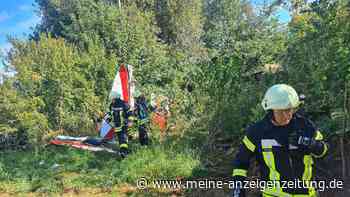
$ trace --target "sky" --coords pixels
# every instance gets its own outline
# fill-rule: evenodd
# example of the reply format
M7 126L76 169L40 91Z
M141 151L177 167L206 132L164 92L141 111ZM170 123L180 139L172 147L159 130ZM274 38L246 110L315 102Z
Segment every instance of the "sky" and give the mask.
M39 23L40 19L37 12L37 8L34 5L34 0L0 0L0 51L4 52L9 50L11 46L7 41L7 36L13 36L19 38L25 38L33 31L32 29L35 25ZM2 66L2 62L0 59L0 69Z

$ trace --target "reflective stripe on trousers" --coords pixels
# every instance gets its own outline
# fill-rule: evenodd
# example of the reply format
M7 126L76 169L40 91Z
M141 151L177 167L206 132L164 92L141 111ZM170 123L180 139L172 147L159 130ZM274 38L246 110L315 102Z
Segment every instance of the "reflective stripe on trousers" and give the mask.
M310 188L310 190L313 190L309 193L311 194L296 194L294 195L283 192L280 194L268 194L264 193L263 192L262 197L318 197L317 193L314 188Z
M280 175L276 169L275 160L272 150L272 145L270 144L265 144L267 145L262 144L262 150L263 158L265 162L269 169L269 179L272 181L277 181L276 183L276 187L272 188L267 188L262 191L263 193L262 197L317 197L317 194L314 188L309 188L309 194L299 194L295 195L284 192L283 191L279 184L280 179ZM309 155L305 155L304 158L304 162L305 168L303 176L303 180L311 180L312 174L312 167L313 161L311 156Z

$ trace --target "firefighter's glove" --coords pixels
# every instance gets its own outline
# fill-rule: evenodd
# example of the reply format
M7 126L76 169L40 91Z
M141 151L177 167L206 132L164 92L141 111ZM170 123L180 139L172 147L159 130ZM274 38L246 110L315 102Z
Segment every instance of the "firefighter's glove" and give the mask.
M245 197L246 195L245 194L245 190L241 187L237 187L233 189L232 197Z
M308 150L313 153L317 153L323 150L323 143L321 141L317 141L312 138L307 137L303 136L299 136L297 144L298 144L298 147L303 148L307 150Z
M297 143L298 145L308 147L312 146L315 142L316 141L311 138L304 136L299 136Z

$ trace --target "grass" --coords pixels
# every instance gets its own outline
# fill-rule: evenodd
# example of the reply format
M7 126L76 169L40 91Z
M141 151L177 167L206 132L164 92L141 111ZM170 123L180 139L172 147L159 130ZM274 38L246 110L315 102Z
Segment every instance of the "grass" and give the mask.
M6 151L0 152L0 193L4 195L15 196L124 196L167 196L174 191L153 191L146 194L136 188L136 180L145 176L148 180L161 179L174 179L179 177L186 178L191 177L193 172L200 164L196 153L189 151L185 147L168 144L153 143L153 145L146 147L142 147L135 143L131 145L132 152L126 159L122 160L117 156L109 153L97 153L65 147L51 146L44 147L37 155L32 150L22 151Z

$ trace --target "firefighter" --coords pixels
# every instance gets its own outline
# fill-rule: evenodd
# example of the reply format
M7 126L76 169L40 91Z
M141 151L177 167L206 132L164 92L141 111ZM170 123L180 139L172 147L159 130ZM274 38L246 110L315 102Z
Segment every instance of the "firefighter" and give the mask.
M119 152L121 157L124 158L127 156L128 152L128 136L127 132L128 126L129 108L128 104L124 102L121 98L121 95L117 92L113 98L112 97L112 102L110 105L110 110L113 116L113 120L115 128L115 132L116 132L118 136L119 146Z
M135 102L135 108L134 113L137 119L137 123L139 134L139 140L141 145L148 145L149 142L148 131L147 132L149 121L149 111L148 113L149 108L146 101L145 97L141 92L137 91L136 90L134 94Z
M265 111L267 112L264 118L246 129L246 133L239 148L239 150L233 162L233 180L236 182L244 181L247 176L247 172L251 158L255 158L259 166L261 176L261 180L273 183L271 187L265 187L259 196L266 197L316 197L317 195L315 188L311 187L308 181L312 180L313 174L313 166L314 158L321 158L327 153L328 146L324 141L321 133L313 122L296 112L301 102L296 91L291 86L284 84L277 84L268 89L261 103ZM239 184L235 184L238 186L233 189L233 197L245 197L245 188ZM297 185L290 187L283 187L282 182L293 181L295 184L296 180L303 181L307 187Z

